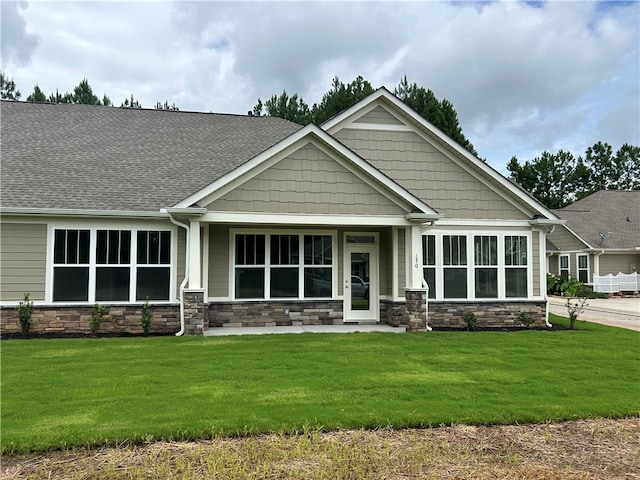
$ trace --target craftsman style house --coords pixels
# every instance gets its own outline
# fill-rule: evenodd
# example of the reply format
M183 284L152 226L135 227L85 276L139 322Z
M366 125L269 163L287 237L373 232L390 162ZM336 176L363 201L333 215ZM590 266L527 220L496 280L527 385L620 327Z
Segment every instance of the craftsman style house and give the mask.
M195 334L225 326L367 323L405 325L411 330L464 327L463 314L471 310L483 327L520 327L520 312L534 316L537 327L546 325L546 234L563 221L480 160L462 148L383 88L320 126L300 126L278 118L2 101L1 228L1 277L2 333L16 331L15 307L27 291L36 306L34 331L42 333L85 333L93 304L107 306L113 332L137 332L141 305L147 300L155 313L152 331Z

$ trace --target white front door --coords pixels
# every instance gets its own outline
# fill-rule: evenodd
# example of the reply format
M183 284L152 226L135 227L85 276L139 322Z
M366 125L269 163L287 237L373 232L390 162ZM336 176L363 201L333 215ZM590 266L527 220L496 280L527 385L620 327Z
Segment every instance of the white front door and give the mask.
M374 244L345 243L344 255L343 289L344 295L344 322L368 321L379 321L378 284L378 247Z

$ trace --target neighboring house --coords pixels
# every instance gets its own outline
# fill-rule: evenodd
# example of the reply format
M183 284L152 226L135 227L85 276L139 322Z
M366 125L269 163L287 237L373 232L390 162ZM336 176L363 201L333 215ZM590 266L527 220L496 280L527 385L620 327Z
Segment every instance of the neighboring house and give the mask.
M593 275L624 274L636 273L640 265L640 191L611 191L601 190L562 209L553 211L567 223L558 227L547 237L551 244L547 249L549 272L577 279L589 285L593 282Z
M478 313L480 327L518 327L520 312L532 313L539 327L546 321L546 234L562 220L479 159L462 148L383 88L322 125L304 127L276 118L2 101L1 230L0 294L3 332L16 331L15 306L26 291L36 303L35 332L83 333L93 304L109 306L108 331L137 331L141 304L148 298L154 313L153 331L197 333L224 325L245 326L362 322L407 325L410 330L426 329L425 301L428 283L428 324L434 328L461 328L465 311Z

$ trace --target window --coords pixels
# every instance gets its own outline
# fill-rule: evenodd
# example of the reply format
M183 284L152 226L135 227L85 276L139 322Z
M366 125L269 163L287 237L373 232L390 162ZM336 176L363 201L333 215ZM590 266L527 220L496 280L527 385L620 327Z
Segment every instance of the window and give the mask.
M444 298L467 298L467 259L466 236L450 235L443 235L443 260Z
M423 235L422 240L423 266L423 276L429 287L429 298L436 299L436 239L435 235Z
M566 278L564 279L568 279L570 275L569 255L560 255L559 260L559 272L560 276Z
M578 280L583 283L589 283L589 258L587 254L578 254L577 259L577 264Z
M498 242L496 236L474 236L474 270L475 294L476 298L498 298Z
M528 291L527 281L528 271L527 248L527 236L505 236L505 297L527 297Z
M54 233L53 302L75 301L88 302L126 302L150 300L170 300L171 261L171 231L152 231L87 229L83 230L56 229Z
M55 230L54 237L53 296L54 301L89 301L89 270L90 230Z
M239 299L332 297L333 293L333 273L332 236L311 234L251 234L237 233L235 237L235 263L234 270L235 298Z

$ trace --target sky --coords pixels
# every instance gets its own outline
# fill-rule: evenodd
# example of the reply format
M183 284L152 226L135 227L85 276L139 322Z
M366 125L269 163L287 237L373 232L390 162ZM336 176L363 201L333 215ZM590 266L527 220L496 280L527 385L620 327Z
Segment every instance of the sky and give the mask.
M157 101L174 103L183 111L246 114L257 103L283 91L301 96L310 106L320 101L336 76L346 84L360 75L376 88L384 86L392 92L403 77L454 103L463 132L486 161L503 174L512 155L524 162L546 152L568 151L577 156L598 141L608 142L615 151L625 142L640 146L640 3L636 1L395 1L252 2L86 1L1 1L1 67L6 76L13 79L25 100L37 83L46 94L71 91L85 77L98 97L106 94L117 107L132 95L146 108L153 108Z

